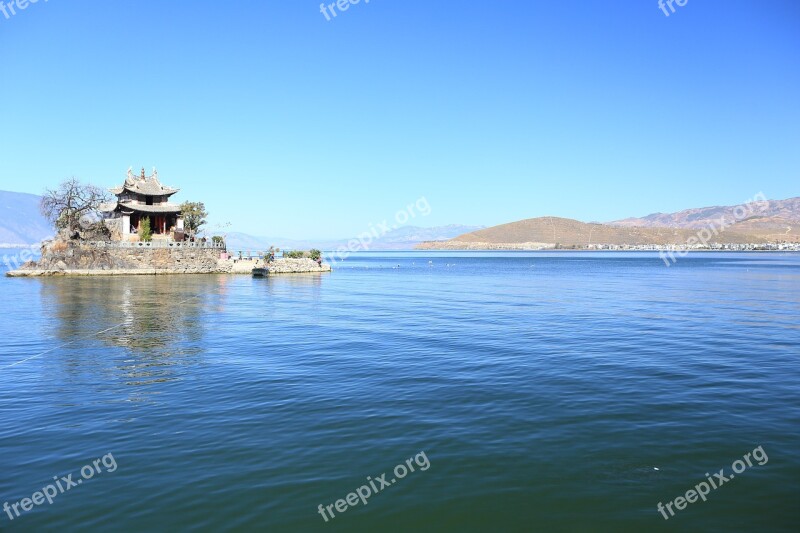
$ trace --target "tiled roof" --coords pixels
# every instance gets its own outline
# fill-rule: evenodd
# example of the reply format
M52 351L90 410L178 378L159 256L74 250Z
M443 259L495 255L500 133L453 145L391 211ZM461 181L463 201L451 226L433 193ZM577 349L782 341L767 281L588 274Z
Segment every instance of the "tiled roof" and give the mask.
M136 180L132 183L127 180L124 185L124 188L132 192L139 194L155 196L170 195L177 193L179 189L175 189L168 187L162 185L156 177L152 176L143 180L139 179Z
M131 169L129 169L125 180L122 186L112 188L108 190L117 196L125 190L138 194L149 196L168 196L176 193L180 190L162 185L158 178L158 172L154 169L152 176L144 177L144 170L142 170L142 175L138 176L134 175Z

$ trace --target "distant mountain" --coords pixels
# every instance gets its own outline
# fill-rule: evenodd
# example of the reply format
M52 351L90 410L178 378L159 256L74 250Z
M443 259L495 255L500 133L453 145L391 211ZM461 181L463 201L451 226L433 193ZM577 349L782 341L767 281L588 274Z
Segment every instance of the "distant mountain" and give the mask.
M640 218L631 218L610 222L611 225L631 227L658 227L691 228L700 229L718 221L724 216L726 221L739 222L753 218L760 218L762 227L771 219L775 219L775 227L785 227L786 221L794 221L800 224L800 197L783 200L770 200L763 202L750 204L752 209L741 209L749 206L719 206L689 209L673 213L656 213Z
M378 251L401 250L410 250L423 241L444 241L459 235L480 229L480 226L448 225L444 226L427 228L414 226L405 226L392 230L370 243L368 249ZM342 246L347 247L349 242L352 238L332 240L328 239L318 239L300 240L275 237L261 237L235 232L227 234L227 244L229 250L257 251L266 249L272 245L282 249L305 249L316 248L329 251L335 250Z
M39 212L40 196L30 194L0 191L0 246L20 246L34 244L51 237L54 233L50 224ZM447 226L427 228L412 226L405 226L392 230L369 245L369 250L409 250L421 242L446 240L461 234L476 230L479 226L450 225ZM302 240L273 237L255 236L237 232L230 232L226 238L229 250L262 251L273 245L282 249L303 249L318 248L324 250L335 250L341 246L347 247L349 239L314 239Z
M39 211L40 196L30 194L0 191L0 246L35 244L53 235L52 227Z
M239 232L228 232L226 238L226 243L228 250L237 251L262 251L268 249L271 245L281 249L307 249L315 247L313 246L307 246L308 242L278 237L255 236Z
M594 223L586 223L570 219L555 217L540 217L500 225L465 234L445 242L426 242L417 247L423 249L488 249L521 248L582 247L595 244L658 244L665 243L676 244L684 242L696 232L684 229L620 227Z
M684 244L704 229L709 233L708 242L741 244L783 241L800 243L800 197L786 200L771 200L745 208L738 206L728 206L691 209L672 214L656 214L640 219L627 219L607 224L586 223L575 220L556 217L540 217L500 225L461 235L445 242L422 243L419 249L530 249L559 247L582 248L595 245L671 245Z
M482 229L482 226L468 226L452 224L444 226L426 228L414 226L404 226L390 231L385 235L370 245L370 250L410 250L422 242L431 241L445 241L462 234ZM341 241L339 246L346 245L346 241Z

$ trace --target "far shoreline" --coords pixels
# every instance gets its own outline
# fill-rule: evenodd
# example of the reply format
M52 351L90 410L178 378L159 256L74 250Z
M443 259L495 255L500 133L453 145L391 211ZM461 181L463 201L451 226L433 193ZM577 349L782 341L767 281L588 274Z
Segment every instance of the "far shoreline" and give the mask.
M653 253L657 254L661 252L684 253L691 254L700 252L709 253L784 253L800 253L800 250L712 250L708 249L688 250L616 250L578 249L532 249L528 250L522 249L459 249L437 248L434 249L380 250L359 250L350 254L362 254L369 253L373 254L390 253L407 253L412 252L417 253L438 252L481 253L489 252L518 253L562 253L560 252L572 253ZM324 254L335 254L335 251L325 251Z

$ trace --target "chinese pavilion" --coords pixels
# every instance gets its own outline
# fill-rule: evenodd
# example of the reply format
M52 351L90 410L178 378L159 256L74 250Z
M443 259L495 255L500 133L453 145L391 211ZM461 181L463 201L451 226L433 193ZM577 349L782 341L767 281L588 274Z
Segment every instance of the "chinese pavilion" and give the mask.
M141 176L135 176L130 168L124 183L120 186L109 189L117 198L116 202L107 203L101 208L107 219L121 219L121 235L123 240L135 240L134 236L139 233L142 221L146 218L150 220L150 225L154 238L173 238L173 232L179 233L181 240L184 227L180 206L169 202L169 198L180 190L162 185L158 178L158 173L154 168L152 176L145 176L145 170L141 169Z

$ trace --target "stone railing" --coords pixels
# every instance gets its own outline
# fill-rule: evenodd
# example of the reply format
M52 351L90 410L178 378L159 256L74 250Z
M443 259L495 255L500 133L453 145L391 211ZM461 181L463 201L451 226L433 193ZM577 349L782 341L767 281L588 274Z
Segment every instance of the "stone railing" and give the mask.
M228 250L228 254L230 255L232 259L239 259L240 254L242 259L253 259L251 260L259 259L263 257L265 253L264 251L260 251L253 249L249 250Z
M92 241L84 244L98 248L114 248L137 249L161 248L166 249L189 248L196 248L225 250L225 244L222 242L214 242L210 240L205 242L199 241L192 242L188 241L179 242L164 240L155 240L146 242L140 241L136 242L114 241L107 242L105 241Z

